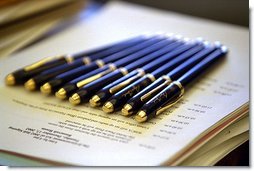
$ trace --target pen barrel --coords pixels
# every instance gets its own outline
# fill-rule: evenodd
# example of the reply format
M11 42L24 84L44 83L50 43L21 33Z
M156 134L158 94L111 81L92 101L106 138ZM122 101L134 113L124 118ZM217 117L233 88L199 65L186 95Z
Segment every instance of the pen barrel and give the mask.
M135 53L129 55L115 62L115 65L120 66L124 66L129 64L131 65L135 65L135 68L141 67L137 65L140 64L135 62L141 58L143 59L143 63L146 63L153 59L146 58L148 57L145 55L151 54L151 53L159 50L167 45L172 43L172 40L170 39L166 39L158 42L140 50Z
M130 73L119 79L118 79L112 83L111 83L104 87L95 94L100 98L100 103L103 103L104 102L114 94L115 93L111 93L110 90L112 88L116 86L129 79L138 74L138 72L139 71L135 70ZM125 87L120 87L123 88Z
M156 36L154 37L149 39L134 46L124 49L123 50L106 57L103 59L105 63L108 63L113 62L120 59L132 54L133 54L139 51L163 40L167 38L163 37Z
M169 65L172 65L168 62L170 62L176 58L183 53L196 46L198 45L196 44L184 44L182 45L181 45L172 51L162 56L160 56L160 60L156 60L144 66L143 69L147 72L151 72L158 69L158 66L160 69L161 65L164 65L165 63L169 63Z
M139 36L129 39L114 43L110 45L108 45L95 49L93 49L89 51L80 52L73 55L75 60L81 58L85 56L89 56L92 60L94 60L105 57L112 54L124 49L130 46L133 46L141 42L145 41L148 37L144 36Z
M86 65L78 67L78 68L68 71L58 75L59 74L53 73L49 74L39 75L33 78L36 84L40 86L50 80L53 81L54 79L54 84L59 85L66 81L66 82L71 80L84 73L87 73L94 69L98 68L98 67L95 63L91 63L91 64Z
M126 104L128 104L132 106L131 112L134 113L136 113L139 109L141 107L148 101L162 90L168 86L170 84L171 80L167 79L163 78L165 77L160 77L160 78L153 82L153 83L146 87L141 91L135 95L130 99L128 100ZM149 95L147 94L150 93Z
M66 95L70 95L80 88L89 83L93 81L94 80L90 79L91 81L87 80L91 77L95 75L100 73L102 75L98 77L102 77L103 76L103 72L105 72L105 74L108 74L104 71L106 71L110 69L110 73L112 70L109 65L106 65L102 67L89 72L88 73L83 75L79 77L74 79L75 80L70 80L69 78L57 79L50 80L49 83L51 85L52 89L52 91L57 91L60 87L64 88L66 83L73 86L68 86L67 90L66 91Z
M166 55L164 54L168 53L173 50L177 47L183 44L183 42L181 42L177 41L179 42L170 43L168 46L164 47L163 48L156 51L147 55L143 58L139 59L138 60L134 62L134 66L133 64L129 64L126 66L125 67L129 70L133 70L137 68L149 65L149 63L154 61L155 60L161 60L161 56Z
M77 93L80 97L81 98L81 102L85 102L89 100L91 96L99 90L105 85L109 84L109 83L114 81L120 78L126 74L124 73L123 73L121 69L118 69L114 71L92 82L86 85L78 90Z
M56 78L61 79L72 80L76 78L93 70L99 68L99 67L96 62L93 62L87 65L81 66L77 68L71 70L65 73L63 73L57 76Z
M224 46L222 47L221 47L210 54L205 58L189 70L183 75L178 79L182 84L184 86L185 86L191 82L202 73L206 70L215 62L219 59L223 57L224 57L227 52L227 48Z
M55 67L66 63L66 62L65 58L59 58L61 59L57 59L53 61L45 63L45 64L37 68L27 71L23 69L18 70L13 72L12 74L15 78L15 84L22 84L24 83L29 79L41 73L42 72Z
M143 76L143 77L126 87L114 95L109 99L107 100L109 101L115 106L115 110L117 110L121 108L127 101L137 93L139 92L153 82L155 80L150 80L152 79L148 76Z
M144 111L146 113L147 119L150 119L161 113L167 109L169 107L171 107L172 102L174 102L182 95L182 91L180 87L176 84L174 84L174 82L164 89L158 94L151 99L146 103L144 104L140 110L140 111Z
M82 59L78 59L78 60L73 61L69 63L68 63L58 66L55 67L45 71L41 73L41 75L45 75L52 74L58 75L65 72L80 66L84 65L84 63Z

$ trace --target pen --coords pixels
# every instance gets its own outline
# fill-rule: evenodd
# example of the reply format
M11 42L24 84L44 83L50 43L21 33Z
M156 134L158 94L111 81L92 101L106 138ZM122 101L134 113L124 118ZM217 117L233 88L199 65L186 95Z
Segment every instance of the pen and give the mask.
M109 84L109 83L114 81L134 70L138 67L137 66L141 65L140 61L136 61L126 66L126 67L122 67L110 73L87 84L80 88L79 89L79 90L70 97L69 100L71 103L76 105L87 101L93 94L94 93L100 89L105 85ZM147 57L142 57L145 58ZM128 69L127 67L128 66Z
M142 42L138 41L138 42L122 45L120 47L116 47L115 46L113 50L106 50L106 54L102 53L94 55L93 54L93 58L96 58L97 60L90 62L92 63L85 64L85 63L79 67L67 71L66 73L64 68L62 71L60 67L60 70L55 71L55 69L49 70L50 71L45 71L34 77L28 80L25 84L25 88L28 90L32 91L36 89L40 86L47 82L47 81L56 77L57 76L62 77L60 76L65 76L69 74L72 75L83 74L91 70L104 66L104 59L106 60L110 60L116 58L121 58L122 53L129 49L131 49L137 46L149 43L155 41L153 37L148 39L142 40ZM93 60L91 57L89 59ZM102 59L98 59L99 58L104 58Z
M102 108L104 112L109 113L111 113L121 108L128 100L130 98L156 80L160 76L165 74L189 58L193 55L198 52L204 48L204 44L198 44L187 51L174 58L174 59L165 64L164 63L160 64L163 65L156 69L157 67L153 70L153 72L147 74L133 83L116 93L105 102Z
M139 92L127 101L127 102L122 109L122 115L127 116L128 116L136 112L145 103L149 100L155 95L170 84L173 80L176 80L187 71L190 69L207 56L218 48L220 48L220 44L221 43L217 42L214 45L210 44L206 44L204 49L199 52L175 68L165 75L162 76L141 91Z
M54 67L65 64L66 63L70 63L75 60L80 58L85 57L84 61L88 62L90 61L90 57L89 56L112 48L116 46L137 42L144 39L144 36L140 36L126 40L110 45L105 46L87 51L81 52L74 54L70 55L70 54L65 55L61 55L52 57L48 57L41 60L25 67L21 69L19 69L11 73L6 76L5 81L6 85L15 85L22 84L32 77L42 72Z
M168 52L182 44L182 42L180 41L176 41L172 40L173 42L166 46L154 52L149 54L144 57L135 61L136 65L131 65L138 68L148 63L152 60L163 54ZM88 78L89 77L85 75L71 81L65 85L60 89L58 91L55 95L61 99L66 99L64 98L68 97L76 91L81 87L85 85L80 84L80 80L81 82L84 78ZM136 70L128 74L121 78L123 80L124 80L139 73L141 74L141 73L140 69L139 72ZM133 69L129 68L128 67L128 65L126 66L130 72L130 70L132 70ZM145 57L145 61L144 59ZM132 64L129 64L130 65Z
M114 72L108 74L103 77L96 80L88 84L81 88L69 98L69 100L71 103L76 105L87 101L91 96L106 85L122 77L127 74L128 74L129 71L127 70L130 69L126 67L115 70ZM190 43L191 44L186 45L183 47L171 53L171 54L169 55L174 57L177 53L181 53L184 51L185 51L195 45ZM131 64L130 67L130 68L135 69L135 65ZM152 66L155 68L155 65Z
M140 69L136 70L113 82L104 87L95 94L89 101L91 106L96 107L94 106L99 106L102 104L109 98L114 94L130 84L134 82L140 78L145 74L150 72L164 63L167 62L173 58L178 54L194 45L187 45L185 41L183 39L183 41L177 43L179 44L172 44L167 47L164 48L166 48L168 53L160 55L162 54L155 52L152 54L148 55L149 57L153 56L154 61L150 62L147 64L142 66L141 68L137 67L135 67ZM128 70L133 70L135 66L136 65L125 66ZM185 44L183 43L182 42L185 42ZM135 61L138 62L140 61Z
M122 67L128 64L133 62L135 60L142 57L147 54L157 50L165 46L169 43L171 43L171 40L167 39L163 40L162 40L145 48L130 55L126 56L123 58L116 61L111 65L113 65L116 67L112 70L114 70L117 68ZM61 83L60 81L55 79L51 80L46 83L48 85L50 85L51 92L55 92L57 90L66 83L70 81L70 79L68 78L66 79L61 79ZM84 78L86 76L80 76L82 77L80 82L77 83L81 85L79 86L83 86L82 83L89 83L86 81L82 81L88 77ZM104 70L105 67L101 67L103 68L97 69L98 73L100 73L100 70ZM103 71L104 74L100 74L100 77L108 73ZM92 78L96 78L97 80L97 76ZM92 81L94 80L89 79ZM41 87L43 88L43 86ZM43 93L43 89L42 90Z
M227 53L227 48L224 46L221 47L209 55L204 59L183 75L176 81L174 81L168 86L141 107L141 108L135 117L135 120L139 122L144 122L158 115L178 102L182 97L184 93L184 87L185 87L192 81L208 68L210 65L222 57Z

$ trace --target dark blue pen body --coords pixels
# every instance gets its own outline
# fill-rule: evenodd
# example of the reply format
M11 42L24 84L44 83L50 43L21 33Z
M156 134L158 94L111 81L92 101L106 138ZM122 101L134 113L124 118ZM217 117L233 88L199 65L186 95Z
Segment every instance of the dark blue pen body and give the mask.
M114 63L115 67L117 68L122 67L128 64L134 65L136 66L135 63L133 64L133 61L138 60L136 59L144 57L147 54L157 50L163 47L172 42L172 40L170 40L166 39L158 42L158 40L156 38L154 41L150 41L150 42L147 47L142 50L139 51L133 54L127 56L122 59L119 60ZM62 77L60 81L60 79L54 79L50 81L49 82L53 91L55 91L57 90L66 83L70 81L73 78L67 77ZM84 76L80 76L84 79L88 78L87 77L83 75ZM150 46L149 46L152 42L156 42L158 43L153 44ZM57 78L61 77L62 76L57 76ZM86 73L85 75L87 75Z
M132 71L133 70L135 69L143 66L150 62L156 58L159 59L161 55L162 55L171 51L182 44L184 44L181 42L174 42L163 48L138 60L133 63L126 66L125 67L127 70L132 72L117 80L103 88L98 92L95 94L98 95L100 97L100 101L103 102L105 102L112 94L110 91L111 88L132 77L137 76L138 72L139 71ZM135 79L132 79L130 83L131 83L142 77L141 73L139 77L135 77Z
M56 90L63 85L71 80L72 80L95 69L99 68L99 64L98 66L95 62L92 62L91 64L83 66L70 70L67 72L63 72L59 74L59 72L56 74L52 73L47 75L48 76L43 76L43 79L40 80L41 84L40 85L44 83L49 80L52 84L51 83L52 90ZM114 62L114 61L124 57L127 55L129 55L146 47L154 44L166 38L155 36L157 37L152 38L141 43L137 45L135 45L126 49L116 53L105 58L103 58L103 62L105 63ZM38 80L40 79L35 79Z
M115 94L110 98L107 100L109 101L114 105L116 106L115 109L116 110L120 109L127 101L137 93L144 89L146 87L154 81L149 78L150 77L145 76L133 83L123 89ZM189 58L196 53L203 49L204 47L203 45L199 45L195 46L196 45L192 46L189 47L193 47L189 50L187 47L186 49L190 51L183 51L184 53L175 58L162 66L151 73L154 77L156 79L162 75L166 74L167 73L171 70L175 68L177 66L182 62ZM163 62L164 61L159 62L162 64ZM149 68L153 68L153 65L152 67Z
M164 111L165 110L160 110L160 109L177 100L177 98L183 95L181 94L182 90L180 90L185 88L189 83L193 81L199 76L209 67L216 61L221 58L224 57L227 52L226 46L225 48L224 46L219 48L210 54L204 59L197 64L192 68L189 70L176 81L175 81L168 86L164 89L158 94L142 106L140 110L145 112L148 119L150 119L154 117Z
M140 43L145 40L148 39L144 36L140 36L133 38L116 43L115 44L102 47L88 51L80 52L72 55L74 60L76 60L85 56L89 56L92 60L92 58L96 59L101 58L110 54L111 54L118 49L118 51L121 49L125 48L133 44L134 45ZM52 71L50 72L49 70L53 69L58 66L65 65L65 67L68 67L67 61L65 57L67 56L63 56L63 57L55 59L49 62L48 62L41 66L32 70L28 71L22 69L15 71L12 73L15 78L16 85L17 84L22 84L28 80L29 79L36 76L36 75L40 74L45 71L49 71L53 78L54 73L53 75ZM61 66L60 70L67 71L67 69L62 70L64 69ZM70 70L73 67L69 67ZM53 70L56 71L56 70L57 69Z
M169 85L165 83L168 83L167 78L171 80L175 80L177 79L187 71L192 68L192 67L203 59L217 48L213 46L207 46L207 47L200 51L190 58L182 63L182 61L183 60L178 60L176 59L174 60L179 62L177 63L181 63L181 64L168 73L167 73L166 77L164 77L160 78L147 87L145 89L138 93L132 98L127 101L127 104L130 104L132 107L132 112L135 113L138 109L141 106L153 97L153 95L159 92L163 89ZM156 91L155 91L148 97L141 99L142 96L155 89L156 87ZM155 71L158 73L162 73L157 71L163 70L166 68L162 67L159 69ZM153 74L157 75L156 73Z
M156 114L157 110L164 106L168 104L169 102L174 101L181 95L181 89L175 84L171 84L163 90L158 94L155 96L145 104L141 107L140 111L144 111L146 113L147 119L150 119L156 116Z
M224 57L227 52L227 49L225 47L221 47L213 52L207 57L200 62L192 68L182 76L180 77L178 81L181 82L182 85L185 86L192 81L208 68L211 65L216 61L222 57Z
M151 84L143 89L142 91L136 94L131 98L127 101L127 105L128 104L132 106L132 108L130 112L129 110L130 114L136 113L139 109L145 103L157 94L158 92L167 87L168 84L163 85L167 80L161 77L159 78ZM159 87L160 85L160 88L155 92L151 94L150 95L150 96L145 99L142 99L142 95L143 96L147 93L148 93L152 90ZM162 85L164 86L161 86Z
M66 92L67 97L68 97L77 91L80 87L78 87L77 83L92 76L107 70L109 69L109 67L107 64L106 66L96 69L84 75L82 75L82 76L70 81L70 82L66 84L62 87ZM54 86L57 88L54 88L55 90L60 87L58 86Z
M99 90L104 86L120 78L124 75L119 69L116 70L90 83L79 89L76 93L80 96L81 100L81 102L85 102L89 100L91 96Z

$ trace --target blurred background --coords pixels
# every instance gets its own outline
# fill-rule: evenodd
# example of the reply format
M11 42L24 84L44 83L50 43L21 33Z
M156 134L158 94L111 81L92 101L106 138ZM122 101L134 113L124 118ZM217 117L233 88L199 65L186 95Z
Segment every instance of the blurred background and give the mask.
M81 20L88 20L94 16L108 4L111 0L0 0L0 57L7 57L14 53L37 43L69 27L73 24ZM246 0L121 0L127 2L167 11L171 11L184 14L223 22L237 25L245 27L249 27L249 2Z

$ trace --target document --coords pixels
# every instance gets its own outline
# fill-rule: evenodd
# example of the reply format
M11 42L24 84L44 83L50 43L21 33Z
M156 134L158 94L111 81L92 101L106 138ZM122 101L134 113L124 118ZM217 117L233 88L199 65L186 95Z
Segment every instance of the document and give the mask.
M106 8L91 20L78 23L73 27L60 34L15 55L0 61L0 138L0 149L3 151L41 159L57 165L118 166L143 166L166 165L177 165L227 126L248 113L249 107L249 34L247 29L240 27L177 14L158 11L121 2L110 2ZM137 123L132 117L124 117L118 113L106 114L99 108L91 108L88 104L77 106L73 106L66 101L61 101L52 96L44 96L38 92L28 92L22 87L8 87L4 85L4 77L9 73L44 57L59 54L70 53L98 46L140 34L146 31L154 32L159 31L178 33L191 38L200 36L209 41L219 40L229 48L229 52L225 59L221 60L187 89L183 99L173 107L155 118L145 123Z

